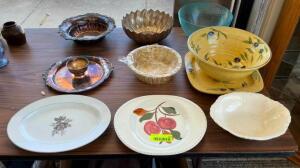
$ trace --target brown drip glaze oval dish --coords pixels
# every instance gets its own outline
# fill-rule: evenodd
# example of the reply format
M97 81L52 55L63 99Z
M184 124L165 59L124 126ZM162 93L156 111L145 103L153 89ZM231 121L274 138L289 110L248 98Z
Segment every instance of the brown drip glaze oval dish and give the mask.
M132 12L123 17L122 21L122 25L123 29L128 36L128 37L132 39L136 42L140 44L151 44L156 43L167 37L169 33L170 33L173 26L173 18L169 14L157 10L155 11L151 9L149 10L144 9L143 11L138 10L134 12Z
M94 88L98 86L106 80L110 75L113 70L113 65L106 59L101 57L91 56L86 56L84 57L88 60L88 64L85 73L79 77L72 71L70 71L70 67L68 65L69 61L74 59L75 56L71 56L66 58L51 65L50 67L43 76L44 79L47 86L57 91L67 93L77 93L89 90Z
M76 16L65 19L59 26L59 31L60 35L64 37L67 40L73 40L77 42L92 42L97 41L101 39L114 30L115 26L115 22L113 18L103 15L95 13L86 13L88 14L80 15Z

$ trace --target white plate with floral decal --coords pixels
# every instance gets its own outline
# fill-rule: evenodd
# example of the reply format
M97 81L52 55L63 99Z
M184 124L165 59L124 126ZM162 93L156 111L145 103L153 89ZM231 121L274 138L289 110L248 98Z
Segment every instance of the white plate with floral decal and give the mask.
M102 102L94 98L77 95L62 95L58 96L53 96L36 101L23 108L14 115L10 120L7 127L8 138L17 146L21 148L29 151L45 153L50 153L67 151L81 147L91 142L97 138L105 131L109 124L111 119L111 114L109 108Z
M207 126L207 121L204 113L198 105L187 99L181 97L168 95L151 95L134 98L122 105L117 111L114 118L114 126L116 133L119 138L126 146L135 151L147 155L173 155L185 152L191 149L199 143L205 134ZM165 141L159 138L160 134L162 138L171 135L172 141ZM153 136L158 138L158 141L153 141Z

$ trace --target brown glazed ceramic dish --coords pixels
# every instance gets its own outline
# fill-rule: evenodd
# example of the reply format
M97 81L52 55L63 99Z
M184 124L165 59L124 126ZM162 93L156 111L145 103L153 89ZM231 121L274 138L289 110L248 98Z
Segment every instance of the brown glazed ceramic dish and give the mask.
M144 9L143 11L138 10L134 12L132 12L123 17L122 21L122 25L123 29L128 36L129 37L138 43L143 44L149 44L156 43L167 37L169 33L170 33L173 26L173 18L169 14L157 10L155 11L151 9L149 10Z
M115 20L110 17L103 15L95 13L88 13L84 15L80 15L73 17L69 18L63 21L59 26L59 33L67 40L73 40L77 42L91 42L99 40L106 36L108 33L112 32L115 27L116 27L114 21Z
M78 79L73 73L69 71L67 64L69 60L74 60L73 57L77 58L79 57L72 56L66 58L51 65L51 67L43 75L46 85L57 91L67 93L77 93L85 91L92 89L96 87L105 81L110 75L113 70L113 66L108 60L101 57L92 56L88 56L84 57L88 60L88 65L87 69L84 74Z

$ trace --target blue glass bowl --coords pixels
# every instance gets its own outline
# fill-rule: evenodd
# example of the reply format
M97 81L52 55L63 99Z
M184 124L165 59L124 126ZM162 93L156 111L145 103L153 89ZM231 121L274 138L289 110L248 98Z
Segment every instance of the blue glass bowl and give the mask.
M229 9L223 6L216 3L202 2L197 2L195 3L191 3L187 4L180 8L178 12L178 17L182 28L187 36L191 34L195 31L202 28L210 26L228 26L232 23L233 16Z

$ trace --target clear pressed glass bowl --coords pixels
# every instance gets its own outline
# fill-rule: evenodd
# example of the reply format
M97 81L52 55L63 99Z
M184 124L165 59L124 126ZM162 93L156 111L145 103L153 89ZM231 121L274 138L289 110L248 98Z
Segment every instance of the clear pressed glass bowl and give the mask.
M178 13L179 22L180 22L182 28L187 36L188 36L195 31L201 28L207 27L210 26L228 26L232 23L233 16L229 9L223 6L216 3L206 2L197 2L195 3L191 3L187 4L180 8L179 12Z

